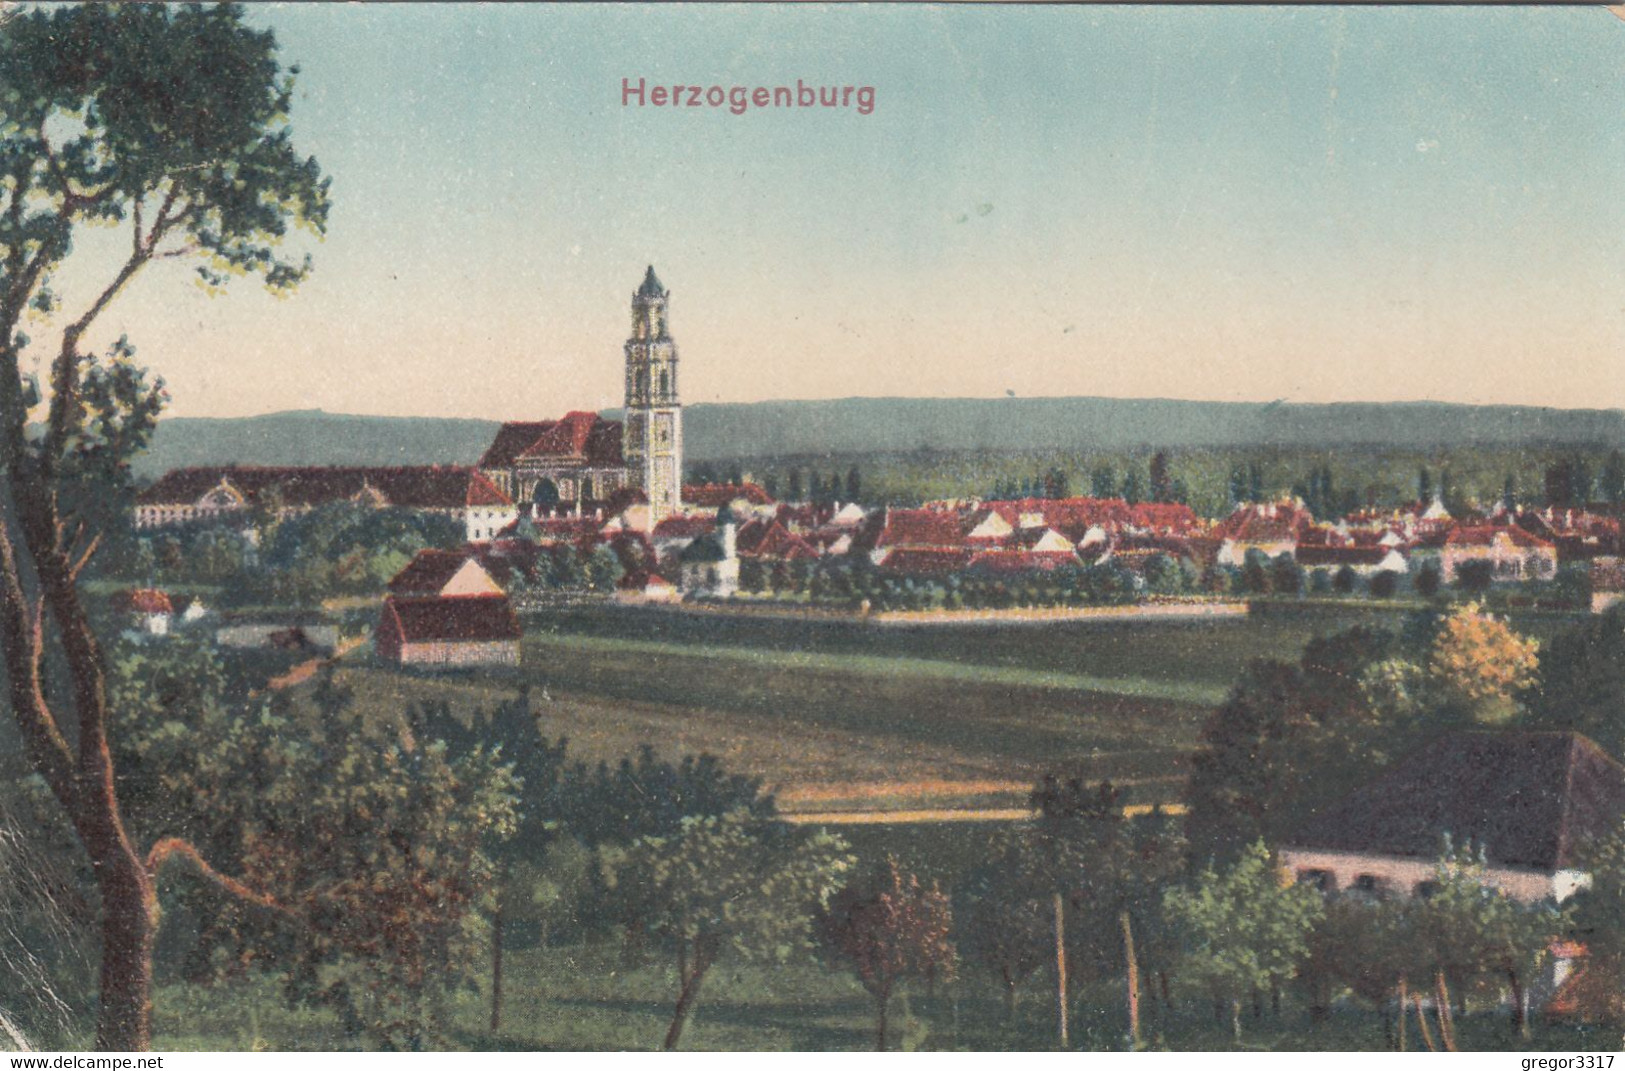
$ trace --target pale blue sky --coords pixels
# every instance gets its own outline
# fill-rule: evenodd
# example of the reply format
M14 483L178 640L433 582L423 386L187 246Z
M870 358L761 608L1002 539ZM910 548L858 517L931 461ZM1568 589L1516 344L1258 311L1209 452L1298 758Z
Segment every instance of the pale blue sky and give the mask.
M333 175L334 209L312 280L287 302L244 290L210 301L170 268L142 281L107 316L171 382L175 414L228 414L287 409L520 417L617 404L628 297L651 261L673 292L672 325L685 366L685 401L876 395L962 396L1086 394L1306 400L1429 398L1586 406L1625 404L1625 24L1602 8L1521 9L946 7L265 6L251 9L302 70L293 118L296 141ZM850 84L876 87L875 112L622 108L621 77L707 85Z

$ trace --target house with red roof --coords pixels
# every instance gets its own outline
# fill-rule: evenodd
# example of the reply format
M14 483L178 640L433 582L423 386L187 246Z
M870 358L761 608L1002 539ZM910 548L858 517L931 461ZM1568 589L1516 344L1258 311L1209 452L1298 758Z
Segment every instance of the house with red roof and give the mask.
M507 597L463 596L396 597L386 597L374 636L375 653L383 661L396 665L438 669L519 664L521 627Z
M171 597L163 590L147 588L130 590L117 593L112 600L112 610L125 621L131 629L146 635L163 636L168 634L175 610Z
M465 550L426 549L419 552L388 584L389 593L396 596L491 597L504 595L504 590L478 557Z
M678 587L657 572L647 569L638 569L626 573L618 583L614 597L617 602L634 603L662 603L679 601L681 596Z
M1257 551L1272 559L1284 554L1295 554L1304 532L1314 527L1314 516L1296 499L1288 499L1277 502L1242 504L1227 518L1215 526L1211 534L1222 540L1217 563L1238 567L1244 565L1249 552Z
M1439 557L1442 577L1447 583L1455 581L1462 566L1470 562L1488 562L1493 581L1502 583L1532 580L1549 580L1556 576L1558 559L1555 545L1528 532L1515 524L1493 525L1486 524L1476 525L1459 524L1450 529L1440 548Z

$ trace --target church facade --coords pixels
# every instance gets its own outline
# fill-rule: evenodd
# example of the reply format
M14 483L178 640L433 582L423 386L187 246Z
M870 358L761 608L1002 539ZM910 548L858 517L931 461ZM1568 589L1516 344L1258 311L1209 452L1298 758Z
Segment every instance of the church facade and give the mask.
M505 423L479 463L479 470L523 509L528 507L537 516L590 513L633 500L629 492L637 492L648 502L651 519L659 520L681 509L682 414L677 381L678 355L668 325L668 294L650 265L631 302L631 334L625 344L625 420L608 421L591 412L571 412L559 420Z

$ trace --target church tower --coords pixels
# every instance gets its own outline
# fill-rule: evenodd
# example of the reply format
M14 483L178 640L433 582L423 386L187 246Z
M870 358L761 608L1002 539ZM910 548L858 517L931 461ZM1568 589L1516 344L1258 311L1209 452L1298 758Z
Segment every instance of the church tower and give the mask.
M651 523L659 521L680 508L682 469L682 433L675 345L668 332L667 305L669 296L650 266L632 299L631 336L625 344L626 384L623 445L632 486L643 491L648 499Z

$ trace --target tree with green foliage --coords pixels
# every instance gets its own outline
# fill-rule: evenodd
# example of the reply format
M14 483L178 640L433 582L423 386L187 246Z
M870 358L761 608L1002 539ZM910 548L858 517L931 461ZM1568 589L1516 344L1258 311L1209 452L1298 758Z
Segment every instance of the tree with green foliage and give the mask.
M1123 481L1120 496L1126 502L1131 505L1139 504L1143 500L1145 493L1143 480L1138 467L1131 467L1126 472Z
M1417 502L1425 504L1431 502L1434 496L1434 484L1431 472L1426 465L1419 468L1417 484Z
M329 674L320 678L311 695L313 709L296 708L280 693L234 708L221 700L217 654L201 647L190 654L163 652L164 663L121 661L117 688L119 759L126 774L132 831L153 843L152 856L188 861L205 880L181 886L166 903L194 926L185 952L186 976L202 981L254 967L280 972L289 999L332 1009L352 1036L383 1047L416 1049L444 1043L448 996L472 978L496 886L500 844L517 830L519 787L511 766L485 745L430 738L424 713L409 710L399 719L360 716L350 693ZM204 861L204 851L242 875L232 880Z
M588 845L625 844L644 836L670 836L691 816L717 816L742 810L758 820L770 820L777 813L773 796L762 793L762 779L728 772L713 754L685 755L676 763L661 759L650 745L643 745L634 757L623 758L617 765L574 763L560 774L551 811L569 833Z
M1566 915L1549 903L1526 904L1516 901L1486 880L1484 861L1454 850L1447 844L1428 894L1414 905L1410 936L1415 953L1431 968L1436 1010L1440 1017L1440 1031L1446 1048L1455 1051L1452 993L1463 995L1473 986L1488 986L1498 997L1504 984L1509 992L1514 1037L1527 1037L1527 995L1529 979L1547 953L1551 941L1569 927Z
M1488 560L1469 560L1458 563L1455 570L1455 584L1457 588L1472 595L1481 596L1490 590L1494 582L1494 565Z
M1610 451L1605 460L1599 477L1598 488L1601 499L1608 504L1617 506L1625 502L1625 451L1616 448Z
M455 713L448 702L421 702L408 709L407 726L416 739L445 741L448 758L457 763L490 753L509 765L521 789L515 802L513 835L494 843L488 850L495 867L492 892L485 907L489 910L491 942L491 1030L500 1030L504 997L504 962L510 901L514 892L513 875L518 869L540 865L554 849L560 830L560 786L566 767L567 741L546 739L531 705L529 687L522 687L514 697L499 702L488 715L481 711Z
M1273 589L1273 564L1264 552L1256 548L1250 548L1246 553L1240 574L1241 594L1269 594Z
M861 474L858 467L855 463L848 470L845 481L845 496L848 502L856 502L860 500L862 488Z
M1168 457L1165 451L1159 450L1152 456L1149 467L1149 493L1151 502L1164 503L1171 501L1172 490Z
M1430 560L1422 562L1414 581L1414 586L1417 593L1427 598L1437 595L1442 585L1442 576L1440 568L1436 561Z
M641 837L624 847L609 848L602 854L607 891L627 925L676 947L679 957L678 995L662 1048L675 1050L708 971L726 954L772 963L785 963L795 954L813 951L813 917L846 881L856 863L842 838L821 830L809 833L736 810L724 816L685 817L673 835Z
M1528 710L1522 721L1532 727L1577 731L1589 736L1615 757L1625 754L1625 724L1619 713L1625 710L1625 605L1617 605L1601 615L1595 615L1563 631L1540 649L1536 684L1523 695Z
M1228 862L1253 840L1278 841L1302 815L1346 792L1403 753L1422 720L1415 706L1389 708L1376 703L1354 684L1402 652L1401 639L1389 631L1361 626L1307 643L1298 666L1270 660L1254 660L1204 726L1187 786L1186 831L1195 861Z
M1228 497L1229 505L1234 508L1246 502L1249 494L1248 474L1244 465L1237 465L1231 472L1228 484Z
M1584 847L1584 864L1591 881L1573 900L1570 937L1584 945L1587 953L1583 964L1567 986L1581 1021L1602 1024L1616 1034L1625 1031L1625 823L1597 842Z
M619 558L609 546L596 546L587 556L586 569L588 586L591 591L601 594L613 594L619 582L625 574L625 570Z
M953 912L957 950L967 961L995 973L1002 987L1007 1021L1014 1022L1020 983L1053 959L1050 949L1054 922L1052 906L1053 888L1035 868L1025 840L1011 836L981 865L972 870L953 890Z
M951 936L953 924L950 902L935 884L926 887L914 873L904 873L894 856L888 856L881 865L861 875L837 892L818 916L817 929L826 950L837 963L852 970L876 1003L876 1051L887 1050L887 1013L894 991L907 980L944 981L953 979L956 963Z
M1114 471L1108 464L1095 467L1091 474L1091 497L1098 499L1110 499L1118 496L1118 482Z
M1290 552L1283 552L1270 563L1270 588L1274 593L1297 596L1302 594L1305 586L1305 574L1303 568L1299 566Z
M1381 570L1372 575L1368 583L1368 591L1373 598L1382 599L1388 599L1394 597L1398 589L1398 575L1394 572L1387 570Z
M123 823L109 744L104 660L76 585L98 536L67 510L92 496L71 490L76 481L106 486L149 435L163 396L128 364L128 346L101 361L86 353L85 340L103 313L150 264L190 258L205 286L222 288L230 275L258 275L272 290L285 291L303 279L310 263L281 259L278 247L291 224L321 231L328 212L327 184L314 160L297 156L287 130L293 75L279 68L272 33L250 29L239 6L73 5L8 15L0 30L0 269L0 461L9 484L0 515L0 641L7 663L11 705L31 760L74 827L92 863L100 896L103 952L97 1045L105 1049L140 1050L150 1044L152 952L159 916L154 871L161 859L139 853ZM82 230L123 224L130 228L124 251L83 307L62 316L58 348L48 358L49 399L25 375L31 344L20 328L25 314L56 315L60 304L51 279L92 262L68 259ZM71 690L48 695L41 685L41 668L53 646L70 668Z
M1261 840L1244 850L1233 866L1221 872L1209 865L1189 887L1173 887L1165 894L1166 909L1182 939L1181 976L1189 983L1202 988L1230 1007L1234 1039L1240 1044L1242 1003L1259 992L1274 990L1292 979L1309 954L1309 936L1325 909L1318 891L1285 878Z

